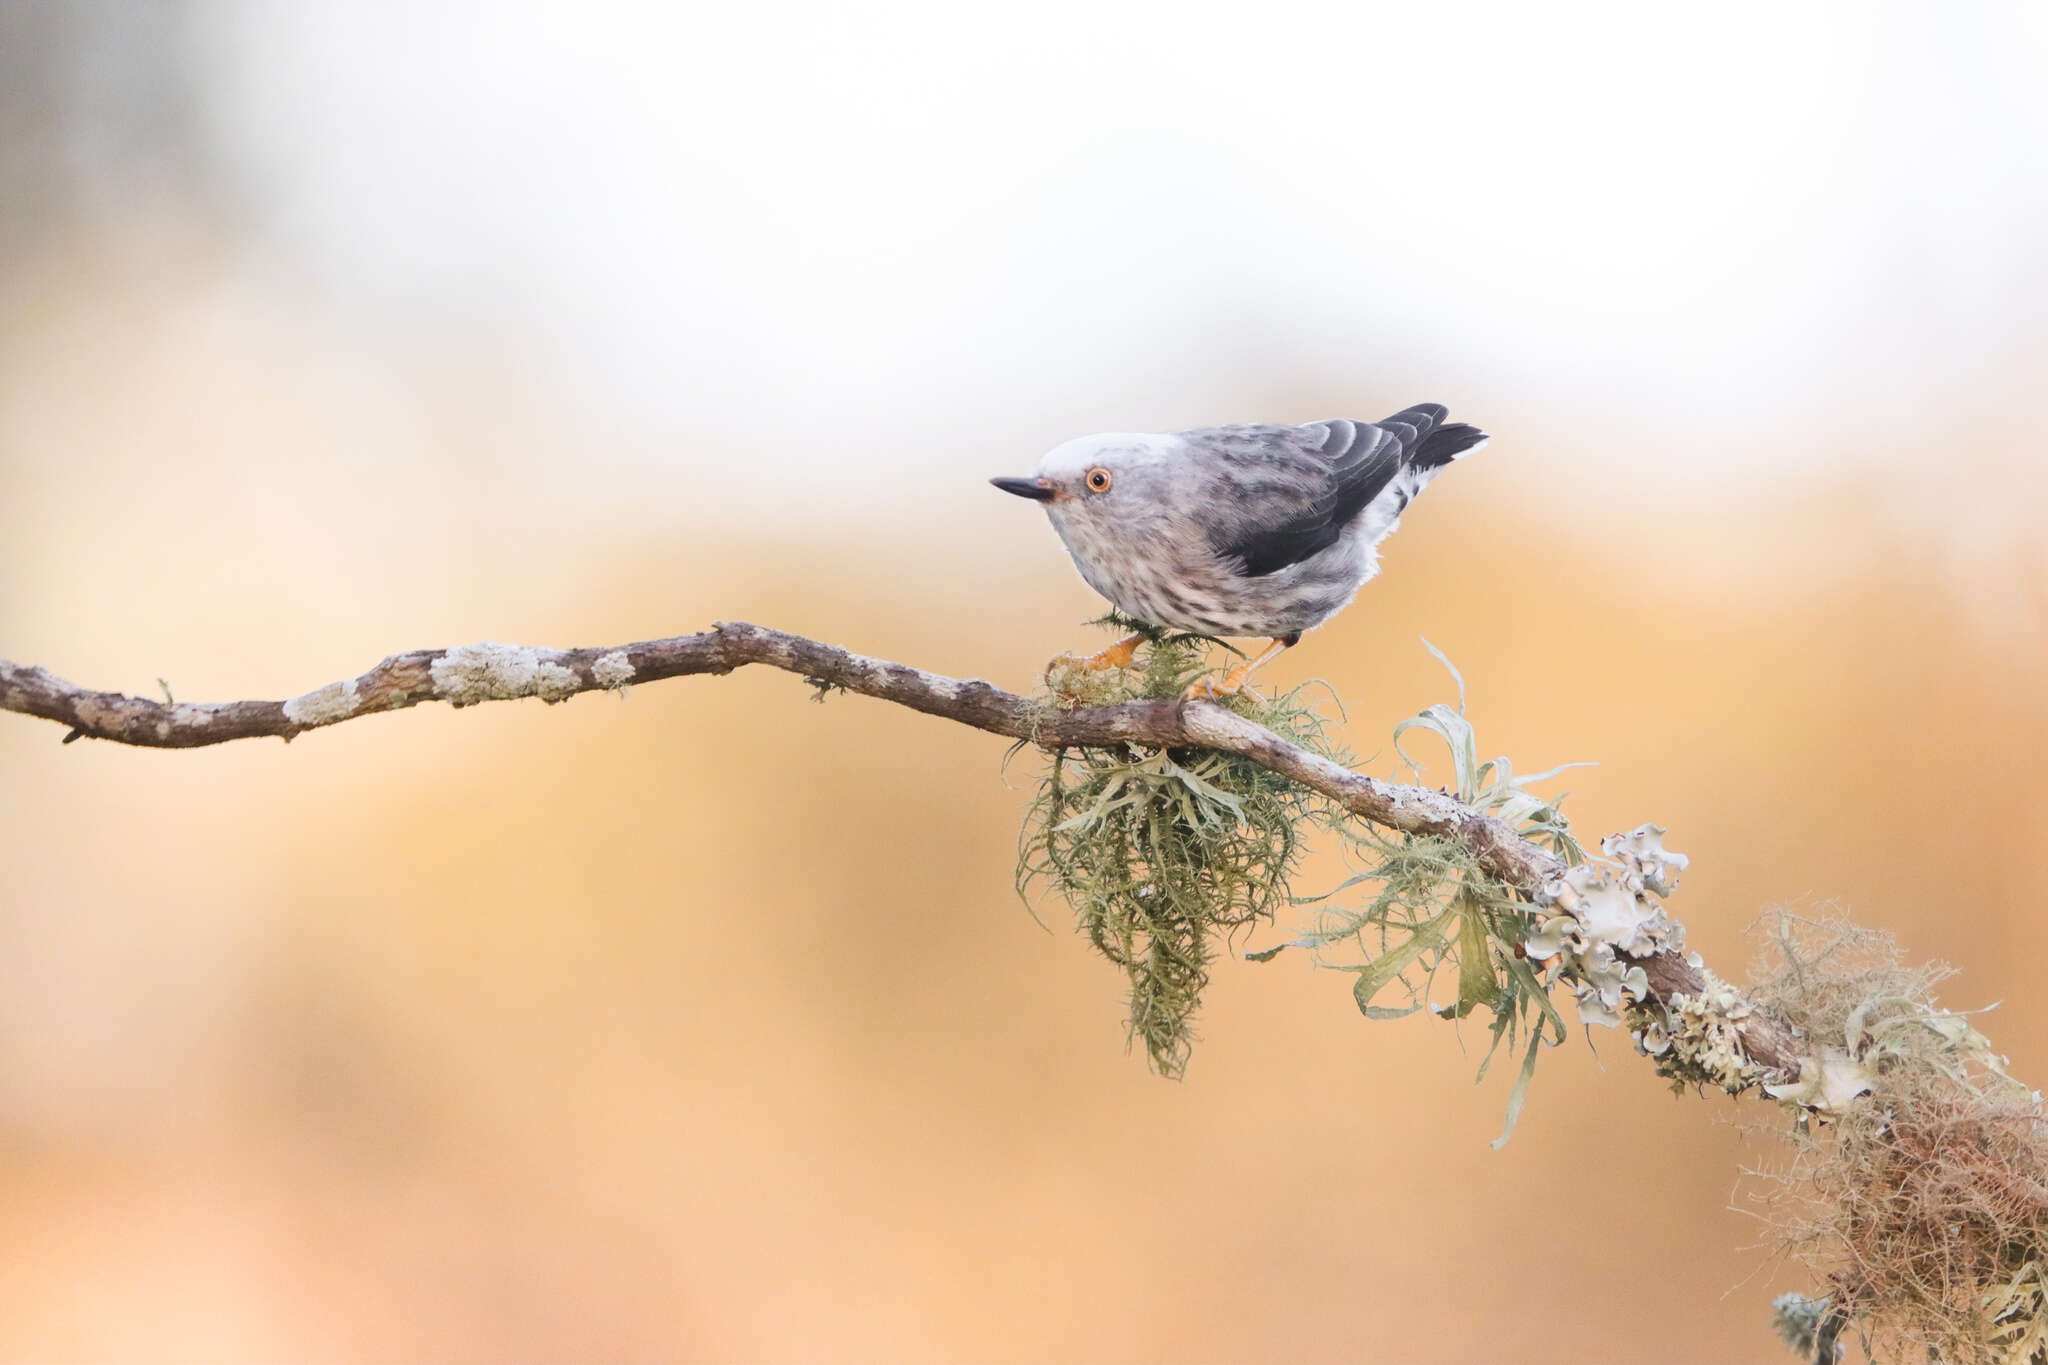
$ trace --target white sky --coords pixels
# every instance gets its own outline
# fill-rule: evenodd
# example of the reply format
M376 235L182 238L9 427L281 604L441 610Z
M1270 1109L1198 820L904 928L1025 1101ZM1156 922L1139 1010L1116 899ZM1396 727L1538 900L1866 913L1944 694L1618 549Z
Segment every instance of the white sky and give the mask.
M1611 450L1674 428L1770 432L1753 442L1671 443L1673 466L1715 457L1769 464L1855 457L1853 433L2001 402L2018 364L2048 360L2048 7L2037 4L1434 5L959 4L355 3L222 4L204 28L208 128L248 210L257 272L323 299L392 375L468 337L487 334L574 413L597 414L648 437L630 458L660 460L688 439L746 440L783 462L844 460L846 448L954 449L994 473L1077 431L1355 415L1429 397L1539 425L1587 421Z

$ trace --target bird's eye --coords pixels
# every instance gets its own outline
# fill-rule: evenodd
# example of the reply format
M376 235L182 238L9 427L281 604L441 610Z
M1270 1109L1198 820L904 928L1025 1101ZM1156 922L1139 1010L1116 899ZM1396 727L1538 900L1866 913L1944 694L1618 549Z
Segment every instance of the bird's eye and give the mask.
M1085 477L1086 486L1094 493L1103 493L1109 490L1112 484L1112 474L1105 468L1097 467L1088 471Z

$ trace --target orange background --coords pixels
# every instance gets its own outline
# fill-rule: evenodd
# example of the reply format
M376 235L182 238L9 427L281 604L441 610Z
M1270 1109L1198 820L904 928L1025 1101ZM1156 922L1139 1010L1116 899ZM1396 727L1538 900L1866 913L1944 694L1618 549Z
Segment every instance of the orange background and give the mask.
M570 701L412 710L302 737L175 754L59 742L57 727L0 715L0 1356L19 1359L1779 1360L1767 1303L1801 1282L1730 1200L1740 1163L1768 1158L1729 1125L1758 1106L1670 1095L1616 1033L1547 1053L1514 1141L1494 1153L1508 1076L1472 1085L1484 1032L1359 1018L1342 977L1295 960L1218 966L1186 1082L1160 1081L1123 1050L1120 981L1045 902L1041 929L1010 891L1015 834L1036 764L989 737L758 670ZM1367 417L1430 397L1499 434L1415 508L1359 604L1271 670L1329 679L1349 706L1348 740L1392 776L1391 726L1451 689L1416 637L1426 634L1464 669L1482 747L1528 769L1595 758L1560 782L1587 837L1655 819L1694 865L1673 907L1710 963L1738 975L1761 907L1834 903L1961 968L1951 1004L2006 1003L1985 1025L2023 1078L2048 1078L2048 1004L2042 1003L2048 584L2038 345L1979 378L2012 401L1865 425L1845 395L1796 430L1740 433L1786 459L1703 476L1723 432L1710 408L1584 425L1495 363L1432 389L1247 377L1259 418ZM233 236L172 217L118 225L50 203L8 239L0 329L0 651L92 685L190 700L292 695L420 645L616 643L746 618L946 672L1023 687L1098 609L1035 512L983 486L1084 420L1061 409L997 413L914 468L872 434L837 450L839 473L871 485L843 514L789 511L743 433L653 438L637 472L584 458L616 430L531 406L517 374L449 371L420 386L396 455L293 314L223 315ZM1325 847L1297 886L1322 891L1345 873Z

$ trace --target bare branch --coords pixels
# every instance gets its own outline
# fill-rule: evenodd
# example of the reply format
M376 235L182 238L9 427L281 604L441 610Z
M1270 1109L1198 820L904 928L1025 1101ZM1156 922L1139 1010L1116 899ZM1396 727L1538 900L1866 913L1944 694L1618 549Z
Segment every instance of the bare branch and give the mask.
M960 680L748 623L720 623L708 632L617 646L556 650L490 643L396 654L363 674L284 701L176 702L86 690L41 668L0 660L0 709L43 718L68 727L63 743L83 737L145 747L188 748L258 737L292 738L304 731L435 700L461 706L532 696L554 704L578 694L697 674L726 674L750 663L795 673L817 686L865 695L1051 750L1125 743L1174 748L1203 748L1237 754L1321 794L1357 816L1390 830L1456 840L1495 878L1532 894L1564 870L1553 855L1519 837L1508 826L1437 790L1385 782L1342 767L1211 701L1142 701L1065 710L1009 692L981 680ZM1750 1060L1768 1071L1795 1072L1802 1056L1797 1037L1787 1024L1758 1009L1743 1022L1743 1048ZM1640 959L1657 1002L1700 995L1707 983L1702 970L1675 952Z

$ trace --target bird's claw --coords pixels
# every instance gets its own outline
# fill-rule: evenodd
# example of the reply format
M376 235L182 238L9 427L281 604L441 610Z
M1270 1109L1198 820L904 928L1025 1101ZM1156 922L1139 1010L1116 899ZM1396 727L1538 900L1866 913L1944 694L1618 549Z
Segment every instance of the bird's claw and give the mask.
M1242 697L1255 703L1263 702L1264 698L1233 672L1220 680L1203 678L1190 685L1183 694L1183 700L1198 700L1219 701L1232 697Z
M1065 669L1078 669L1091 672L1101 670L1110 666L1099 661L1099 656L1086 655L1070 652L1055 655L1045 666L1044 675L1048 680Z
M1134 634L1093 655L1066 653L1057 656L1047 663L1044 676L1049 680L1063 669L1076 668L1089 672L1129 668L1133 663L1137 646L1144 641L1144 635Z

